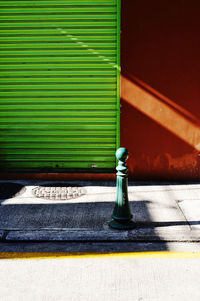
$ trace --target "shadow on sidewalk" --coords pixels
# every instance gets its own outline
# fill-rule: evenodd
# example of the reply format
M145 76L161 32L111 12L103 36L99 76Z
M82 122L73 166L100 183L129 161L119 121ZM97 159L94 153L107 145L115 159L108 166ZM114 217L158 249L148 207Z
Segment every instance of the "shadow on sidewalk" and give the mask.
M18 204L16 202L12 204L12 199L7 204L5 198L1 200L0 213L0 230L4 231L0 245L0 252L95 252L99 253L104 252L121 252L168 251L168 246L158 234L155 230L156 227L188 226L188 221L170 221L156 222L151 215L149 207L152 201L148 200L130 201L131 210L133 214L133 220L136 224L136 229L129 231L121 231L110 229L108 226L114 206L114 202L94 201L96 202L77 202L58 201L54 204L50 203L44 204L39 204L40 200L34 199L34 203ZM14 240L7 240L7 236L10 232L14 233L18 231L25 234L29 232L33 233L45 231L38 241L30 238L20 239L16 236ZM7 191L7 197L13 199L24 191L25 187L18 186L19 190L11 191ZM70 240L58 237L62 231L68 232L73 231L73 236ZM149 231L151 237L146 236L146 238L137 239L137 234L147 233ZM189 225L199 225L200 221L191 221ZM129 234L134 234L136 239L129 240ZM37 185L40 183L30 181L29 186ZM151 240L152 236L156 236L156 242ZM101 238L96 240L100 232L102 233ZM89 239L84 239L86 236L88 230ZM46 233L52 234L45 239ZM92 230L93 238L89 237ZM110 183L111 188L115 183ZM94 186L93 182L90 186Z

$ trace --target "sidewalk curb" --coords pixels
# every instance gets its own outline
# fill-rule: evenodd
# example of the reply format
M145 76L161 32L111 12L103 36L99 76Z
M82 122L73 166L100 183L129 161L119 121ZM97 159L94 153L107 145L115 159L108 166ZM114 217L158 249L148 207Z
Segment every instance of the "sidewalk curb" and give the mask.
M58 229L24 230L16 230L4 231L0 230L0 240L3 241L68 241L81 241L79 242L88 241L86 242L93 241L143 241L147 242L151 241L168 242L200 242L200 231L196 230L190 231L178 231L173 230L163 231L161 229L157 229L135 229L130 231L108 230L102 230L98 229L94 230L84 229Z

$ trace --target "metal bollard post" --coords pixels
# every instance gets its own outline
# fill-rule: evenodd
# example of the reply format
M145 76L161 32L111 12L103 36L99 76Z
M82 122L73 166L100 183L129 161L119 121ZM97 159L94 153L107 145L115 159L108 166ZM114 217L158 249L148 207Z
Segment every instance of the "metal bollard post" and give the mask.
M135 228L135 223L131 220L132 216L129 204L128 195L128 168L126 164L126 161L128 157L128 151L126 148L120 147L116 152L116 158L119 160L117 168L117 193L116 198L115 205L112 216L113 219L109 224L110 227L121 230L126 230Z

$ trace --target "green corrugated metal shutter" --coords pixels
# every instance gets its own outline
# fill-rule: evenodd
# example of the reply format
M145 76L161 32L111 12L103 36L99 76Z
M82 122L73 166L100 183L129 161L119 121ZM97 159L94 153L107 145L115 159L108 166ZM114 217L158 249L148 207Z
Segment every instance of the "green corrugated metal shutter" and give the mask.
M94 170L112 170L115 166L115 151L119 144L119 70L120 0L103 0L25 1L17 0L15 1L0 1L0 113L0 167L2 171L56 171L79 170L95 168Z

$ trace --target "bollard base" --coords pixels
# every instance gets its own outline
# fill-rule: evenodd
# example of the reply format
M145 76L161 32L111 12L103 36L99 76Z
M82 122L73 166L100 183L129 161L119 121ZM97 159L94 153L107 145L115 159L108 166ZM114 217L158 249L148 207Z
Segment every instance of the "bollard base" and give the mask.
M136 222L135 224L132 220L125 222L120 222L115 220L111 220L113 221L109 222L109 226L112 228L120 230L130 230L136 228Z

